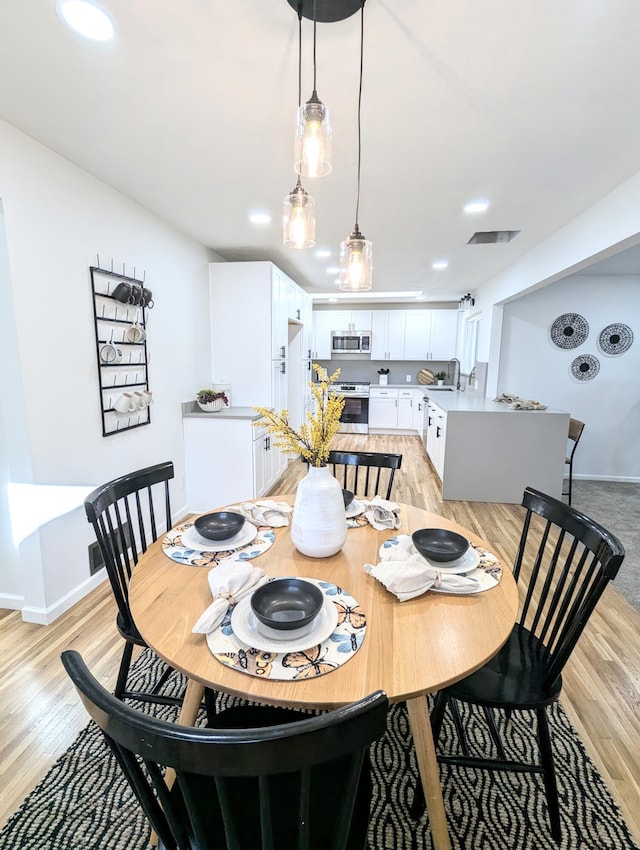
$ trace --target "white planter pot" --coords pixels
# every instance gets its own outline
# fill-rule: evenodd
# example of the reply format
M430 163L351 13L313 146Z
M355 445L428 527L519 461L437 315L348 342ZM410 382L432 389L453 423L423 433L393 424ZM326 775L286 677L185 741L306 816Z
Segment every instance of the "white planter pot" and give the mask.
M224 406L224 402L222 398L215 400L211 402L204 403L197 401L198 405L200 409L206 412L217 412L221 410Z
M379 375L379 385L387 385L388 383L388 375Z
M346 540L347 529L342 488L337 480L326 467L309 467L308 473L299 483L296 492L291 527L291 538L295 548L304 555L317 558L328 557L339 552Z

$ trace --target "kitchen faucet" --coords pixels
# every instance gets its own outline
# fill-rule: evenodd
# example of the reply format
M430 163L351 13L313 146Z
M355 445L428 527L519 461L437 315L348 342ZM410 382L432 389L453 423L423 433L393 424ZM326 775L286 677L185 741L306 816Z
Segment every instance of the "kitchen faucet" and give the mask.
M448 364L454 364L453 378L456 383L456 389L460 391L460 371L461 367L460 362L457 358L451 358ZM457 364L457 372L456 368L455 364Z

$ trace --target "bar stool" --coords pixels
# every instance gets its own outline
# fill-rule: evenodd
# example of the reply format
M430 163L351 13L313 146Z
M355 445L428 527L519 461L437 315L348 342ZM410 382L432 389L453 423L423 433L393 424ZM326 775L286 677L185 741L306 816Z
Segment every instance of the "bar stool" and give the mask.
M569 424L568 439L573 445L569 454L564 461L569 466L568 491L563 489L562 496L568 496L568 504L571 505L572 499L572 470L574 454L584 428L586 424L576 419L570 419Z

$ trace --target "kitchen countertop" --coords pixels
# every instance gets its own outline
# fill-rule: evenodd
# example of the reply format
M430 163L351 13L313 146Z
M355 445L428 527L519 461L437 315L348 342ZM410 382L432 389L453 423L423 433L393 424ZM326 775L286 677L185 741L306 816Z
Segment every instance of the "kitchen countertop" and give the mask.
M245 420L256 421L262 417L253 407L223 407L219 412L206 412L201 410L195 401L182 402L182 414L183 418L198 418L224 420Z
M495 402L491 399L477 395L470 391L460 392L444 392L440 391L429 396L429 389L425 386L426 394L431 401L447 413L466 412L482 412L535 415L539 416L545 414L564 414L568 413L562 410L549 408L545 410L509 410L507 403Z

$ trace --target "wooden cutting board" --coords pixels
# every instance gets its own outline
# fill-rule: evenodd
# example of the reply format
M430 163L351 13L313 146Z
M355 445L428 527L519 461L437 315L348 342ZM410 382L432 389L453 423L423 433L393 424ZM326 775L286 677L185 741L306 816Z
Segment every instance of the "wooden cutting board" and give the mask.
M422 385L426 385L431 384L435 382L435 376L430 370L426 369L421 369L418 373L418 382Z

